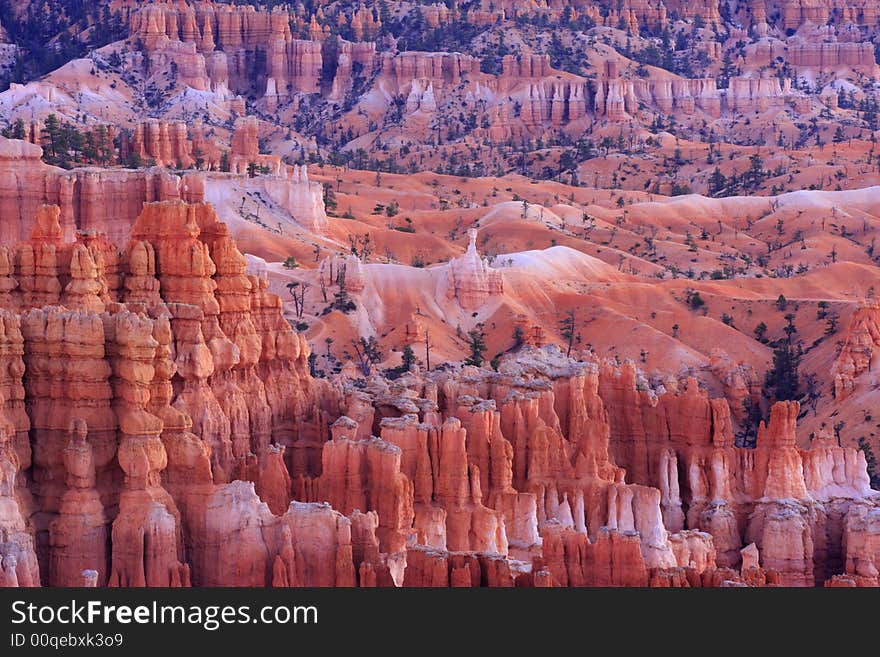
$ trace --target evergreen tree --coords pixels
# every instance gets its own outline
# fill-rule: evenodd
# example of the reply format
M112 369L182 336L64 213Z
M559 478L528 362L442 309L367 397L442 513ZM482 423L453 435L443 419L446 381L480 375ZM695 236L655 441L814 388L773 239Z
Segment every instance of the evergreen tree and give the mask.
M85 134L82 155L83 158L86 162L91 163L97 162L99 158L98 149L96 142L96 131L90 131Z
M512 348L516 349L520 347L524 344L524 336L522 328L518 325L514 326L513 336L514 344Z
M25 124L23 118L18 118L15 122L13 126L13 138L23 140L26 138Z
M575 312L574 310L568 310L560 321L559 323L561 335L565 338L567 345L566 356L570 357L576 333Z
M761 342L765 342L765 336L768 329L766 323L762 321L754 329L755 339Z
M764 170L764 163L759 154L756 153L749 157L750 165L748 170L743 174L743 178L748 181L751 188L758 188L766 176L766 172Z
M373 365L381 361L383 356L378 342L375 336L371 336L367 339L361 336L358 341L351 341L361 366L364 376L370 376Z
M69 123L63 123L64 138L68 147L68 151L72 153L72 159L74 163L79 163L85 146L85 137L75 126Z
M470 356L464 362L465 364L480 367L484 361L484 355L487 349L485 342L484 324L480 323L468 332L467 336L468 344L470 351Z
M413 350L411 346L408 343L404 348L402 352L402 362L401 367L404 371L408 371L416 364L417 360Z
M727 184L727 180L717 165L709 179L708 184L709 191L712 196L719 196L726 188Z
M43 129L41 133L41 142L44 149L44 158L51 163L56 162L61 145L61 128L57 117L54 113L48 115L45 120Z
M115 157L114 146L107 129L106 125L100 125L95 128L93 140L97 151L97 160L103 165L109 164Z
M774 349L773 358L773 366L767 373L765 379L765 386L772 394L773 400L778 401L794 400L800 398L800 383L798 370L803 351L800 346L795 347L793 337L797 330L793 322L795 316L789 313L786 317L787 324L784 329L786 336L784 340L779 341Z

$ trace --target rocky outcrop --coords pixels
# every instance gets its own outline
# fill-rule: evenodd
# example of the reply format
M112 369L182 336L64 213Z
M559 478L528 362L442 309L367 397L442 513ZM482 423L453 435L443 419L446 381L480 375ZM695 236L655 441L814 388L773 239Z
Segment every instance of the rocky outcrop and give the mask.
M705 586L876 582L878 494L870 489L865 455L820 434L807 451L796 447L797 402L776 403L752 450L734 446L735 419L725 398L712 399L692 376L649 380L633 363L571 361L556 347L524 347L500 359L495 370L453 365L399 376L315 381L308 375L309 348L283 317L281 299L269 293L266 266L241 254L210 205L168 201L145 205L122 250L91 234L66 242L57 207L43 206L28 241L6 252L6 297L14 309L0 311L0 390L7 398L0 406L0 544L4 583L181 586ZM450 266L453 297L470 310L492 298L492 273L478 257L473 233L468 254ZM743 373L716 353L715 371ZM327 259L318 275L340 270L342 259ZM749 389L731 377L729 390Z
M204 524L204 508L215 484L230 478L239 469L255 480L275 511L282 513L291 497L283 447L310 436L308 415L316 412L307 377L306 350L281 316L281 300L267 293L265 281L245 275L246 262L209 206L176 202L147 205L132 229L134 239L125 250L120 267L108 258L104 242L90 235L72 244L64 241L58 206L42 207L29 240L17 247L7 293L24 312L20 317L4 309L2 352L6 377L0 383L9 400L1 409L8 419L2 443L9 500L0 516L4 525L3 557L9 556L8 580L24 585L39 582L34 545L45 554L49 584L80 585L83 570L93 571L96 584L169 586L188 585L192 575L184 547ZM20 505L32 497L37 514L29 526ZM305 393L294 400L289 393L303 384ZM253 458L260 466L251 474L246 465Z
M61 498L67 490L63 453L69 442L69 429L75 421L83 421L88 428L98 489L106 506L114 505L118 492L114 484L117 420L112 407L111 369L106 356L104 326L99 314L88 311L72 311L57 307L29 309L22 316L26 373L26 403L32 426L33 471L34 493L40 509L49 514L58 513Z
M248 169L252 167L261 168L268 168L269 172L275 175L280 175L282 165L279 157L261 154L259 146L259 121L254 117L247 117L238 120L232 138L230 156L230 170L235 173L242 174L250 173Z
M446 283L447 287L447 298L456 299L461 307L466 310L472 310L480 307L493 295L500 295L503 290L503 279L500 271L495 270L483 259L479 256L476 246L477 230L473 229L468 231L469 243L466 253L461 256L450 261Z
M362 441L339 437L325 444L322 454L322 476L312 484L316 489L314 495L318 501L327 501L337 510L349 516L355 509L362 511L375 511L379 520L376 530L380 551L390 553L399 553L405 549L413 519L413 482L401 472L401 450L393 444L377 439Z
M853 26L821 25L813 25L785 40L769 38L766 29L762 29L765 37L748 44L745 49L742 60L744 72L753 77L760 77L768 67L775 67L773 62L786 61L797 75L818 75L834 73L842 77L848 77L854 74L873 75L876 69L875 55L870 43L862 42L858 32Z
M835 399L842 400L852 392L857 378L866 372L870 372L875 349L880 345L880 303L868 299L853 313L848 326L845 340L831 371L833 378Z
M880 17L877 7L871 3L864 0L842 2L838 0L776 0L767 3L767 10L776 9L779 17L779 26L786 30L790 29L795 30L808 21L814 25L824 25L832 18L843 23L850 22L860 25L875 25Z
M627 364L621 369L603 368L599 389L606 403L613 434L620 438L612 443L615 460L625 467L632 481L660 487L664 519L674 529L681 507L687 527L700 529L713 535L718 566L731 567L738 565L742 546L754 542L760 554L760 566L776 572L776 581L790 585L814 585L831 576L845 557L844 520L850 510L865 502L876 506L878 496L870 488L863 454L856 449L839 447L834 439L815 439L809 450L799 450L794 443L799 406L795 403L775 404L768 425L760 424L756 449L734 448L730 411L725 399L710 400L691 378L682 389L673 381L666 381L666 393L658 394L640 380L635 365Z
M362 40L377 36L382 24L380 19L374 16L374 12L367 7L361 4L353 12L348 22L356 38Z
M88 569L95 572L95 584L105 585L107 581L108 545L107 517L96 486L96 475L93 446L87 441L88 429L86 422L77 418L71 423L70 440L62 455L67 473L66 482L67 490L62 497L58 516L49 526L50 549L49 584L57 586L79 586L82 578L81 571Z
M478 58L460 53L435 53L411 51L394 54L390 53L383 54L379 65L382 76L401 88L416 79L422 80L425 85L430 84L438 91L447 87L453 87L459 84L464 76L480 74L480 62Z
M554 71L551 67L549 55L529 55L522 57L518 57L515 55L505 55L502 59L502 77L512 81L521 78L544 78L550 75Z
M880 586L880 511L875 507L870 507L859 505L852 509L846 516L844 530L844 542L846 547L845 558L845 574L853 580L858 586Z
M245 275L246 262L231 241L229 233L209 205L189 205L173 202L146 206L131 232L134 238L153 247L163 300L169 305L177 349L178 374L183 385L177 400L193 419L195 433L212 446L211 455L215 481L228 481L236 470L234 463L252 451L258 455L269 445L271 435L286 434L291 428L288 424L303 411L279 389L302 376L303 365L290 362L307 356L287 323L266 325L266 314L280 313L280 300L266 295L260 282ZM280 368L273 382L271 391L266 386L272 368Z
M172 497L161 485L161 473L167 465L167 455L160 437L163 429L162 419L146 411L150 389L155 374L154 367L158 342L153 338L154 324L150 318L123 309L102 316L107 349L113 377L113 410L117 420L119 440L116 457L117 463L123 474L122 488L118 503L118 513L112 525L112 550L109 586L189 586L189 566L183 562L184 552L180 528L180 516Z
M729 111L743 113L756 110L765 111L772 107L783 107L785 100L785 96L791 92L790 80L786 79L781 85L778 78L772 77L755 78L737 77L729 79L729 85L725 99L725 106Z
M688 20L693 20L698 16L703 20L705 24L719 24L721 19L719 7L719 0L704 0L700 2L688 2L685 0L662 0L668 12L674 12L678 17ZM647 21L647 16L642 20ZM647 5L648 3L637 3Z
M361 42L355 43L339 40L336 45L336 69L328 96L329 99L339 101L344 100L345 96L352 88L355 76L355 69L358 68L362 75L367 75L373 72L377 67L376 52L376 44L372 42ZM324 48L330 48L329 43Z
M359 578L389 584L388 569L378 554L374 530L375 514L355 514L349 519L325 504L293 502L283 515L275 517L257 496L251 483L237 481L217 488L207 501L203 524L191 540L194 547L193 582L199 586L357 586Z
M514 586L517 579L511 569L509 562L496 556L471 553L456 553L415 546L407 551L407 566L403 586L412 587L476 587L481 586L506 588Z
M195 163L192 146L188 138L187 125L181 122L170 123L154 120L141 123L135 126L130 147L130 152L137 155L144 162L154 160L157 166L166 167L190 168Z
M761 392L761 383L759 377L752 367L742 362L736 363L722 348L712 348L709 365L712 372L724 387L724 397L728 402L733 420L743 427L746 422L749 408L760 408Z
M27 524L27 508L22 508L18 479L20 467L28 465L19 461L16 446L16 428L4 408L0 413L0 587L26 587L39 586L41 582L36 546L32 530ZM9 335L10 330L15 330L17 318L2 311L4 315L2 319L6 329L6 336L15 338Z
M0 138L0 213L9 220L0 223L0 244L12 245L27 239L31 232L39 207L45 204L57 205L60 209L60 220L64 240L72 241L77 230L91 230L105 234L114 244L125 244L131 227L145 202L175 199L191 202L202 202L204 193L204 181L201 174L191 172L179 177L158 169L131 171L84 168L66 171L41 163L41 148L22 141Z
M324 202L324 193L323 186L318 182L310 181L306 165L295 166L289 167L282 167L277 176L262 176L259 182L271 200L287 211L295 222L313 232L320 233L325 231L329 225Z
M225 98L228 90L243 94L253 91L272 99L298 92L313 93L319 90L323 60L321 41L296 39L292 34L287 13L278 8L272 11L256 11L251 7L204 3L195 6L159 3L125 11L132 36L140 41L149 55L154 74L174 61L177 66L179 81L195 89L212 91Z
M787 58L790 63L799 70L808 70L817 73L829 73L842 70L855 71L869 75L875 75L877 71L877 64L873 44L869 42L856 43L850 42L791 43L787 48Z

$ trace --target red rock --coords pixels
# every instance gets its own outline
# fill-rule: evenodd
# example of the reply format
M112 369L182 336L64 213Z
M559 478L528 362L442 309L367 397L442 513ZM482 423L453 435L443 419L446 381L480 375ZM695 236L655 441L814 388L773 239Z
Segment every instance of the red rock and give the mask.
M327 501L337 510L349 516L355 510L376 512L379 520L376 530L380 551L388 553L403 552L413 521L413 485L401 471L401 450L394 445L381 440L357 441L340 438L326 443L323 450L322 474L317 483L317 501Z
M877 508L864 505L854 505L846 516L844 532L845 552L845 573L854 577L859 586L876 586L880 585L880 515Z
M128 238L131 227L145 202L176 199L192 202L202 202L204 193L204 185L198 172L185 173L182 178L156 168L134 171L116 169L76 169L68 171L46 165L40 161L42 150L37 146L0 137L0 214L9 217L18 217L17 221L4 222L0 228L0 243L11 245L27 240L45 204L60 206L60 222L64 241L72 241L77 230L93 230L104 233L113 243L123 247Z
M501 294L503 290L503 281L501 273L495 270L481 259L476 249L476 241L477 231L472 229L469 233L469 246L467 252L462 256L451 261L449 271L448 290L447 294L449 298L456 298L461 307L466 310L476 309L484 304L491 295Z
M180 515L170 495L161 485L160 474L167 464L167 456L161 439L162 421L146 410L151 385L155 374L153 366L158 342L152 338L153 324L149 318L123 310L115 314L104 316L104 327L108 345L108 356L113 366L115 399L114 408L121 435L117 454L118 464L124 474L123 490L119 498L119 511L113 523L112 536L113 549L109 586L189 586L189 565L182 562L183 548L181 540Z
M8 310L0 309L0 396L4 401L0 413L4 413L9 423L9 434L8 439L17 459L17 468L21 471L27 471L32 466L32 451L29 433L31 424L25 405L26 393L21 380L25 370L23 358L24 350L24 340L21 330L21 318ZM21 472L17 478L22 493L27 492L25 472Z
M880 303L868 299L851 317L843 345L831 371L834 383L834 398L841 401L852 392L857 377L869 370L873 353L880 343Z
M407 567L403 585L409 587L434 587L465 586L512 587L514 579L506 560L487 555L477 555L470 553L459 553L440 551L422 547L409 548L407 555Z
M83 243L76 243L70 253L70 280L65 287L61 298L63 305L73 309L78 309L103 312L107 297L107 285L91 252Z
M323 186L319 183L310 181L306 165L287 167L282 167L273 160L269 164L270 168L278 174L274 176L261 176L260 182L270 199L286 210L296 222L314 232L324 232L329 225L324 203L324 195ZM351 267L349 273L353 284L357 272ZM263 161L273 156L258 156L258 161ZM359 264L360 260L353 258Z
M868 42L858 43L844 43L810 42L812 43L793 44L788 47L787 59L794 66L813 71L818 74L842 70L855 70L867 75L875 75L877 70L877 62L872 44Z
M62 497L58 516L49 526L50 544L49 584L55 586L80 586L84 569L95 572L95 585L106 585L108 574L108 521L96 487L96 473L92 446L87 442L88 428L83 420L73 420L70 432L70 441L63 452L64 464L67 471L67 490Z
M27 523L25 515L26 510L21 508L16 488L16 480L19 467L14 441L16 428L3 411L0 415L0 587L28 587L40 585L40 573L33 534Z
M146 162L152 159L159 167L174 167L186 169L192 167L195 162L193 155L194 148L188 137L188 132L186 124L179 122L170 124L156 120L152 120L138 124L135 128L129 150Z

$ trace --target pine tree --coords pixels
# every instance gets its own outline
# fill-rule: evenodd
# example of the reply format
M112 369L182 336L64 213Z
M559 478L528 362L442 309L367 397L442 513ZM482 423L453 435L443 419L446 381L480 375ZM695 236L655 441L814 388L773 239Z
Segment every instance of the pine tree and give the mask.
M798 370L802 354L802 350L799 345L796 349L793 342L793 337L797 330L794 324L794 315L790 313L785 316L787 324L784 330L786 337L778 343L774 350L773 357L773 366L767 373L765 379L765 387L772 392L772 397L777 401L793 400L800 398L800 383Z
M412 348L408 343L404 348L402 352L402 362L401 367L405 372L410 370L417 363L416 357Z
M203 151L197 147L193 149L192 155L194 160L194 166L198 169L202 169L204 165L205 161Z
M517 325L514 327L513 336L514 344L512 348L516 349L520 347L524 344L524 335L521 326Z
M560 321L559 324L562 336L566 339L567 347L566 356L570 357L576 333L575 314L575 310L568 310Z
M766 175L764 168L764 163L759 154L756 153L749 157L750 167L745 173L743 177L748 180L751 187L756 188L762 183Z
M724 191L727 185L727 180L717 165L709 179L708 184L709 191L712 196L717 196Z
M25 124L22 118L18 118L14 123L9 134L9 138L13 139L24 140L26 137Z
M81 156L85 146L85 137L75 126L66 122L63 126L64 140L67 142L68 150L72 152L72 158L74 163L81 162Z
M82 156L84 160L89 163L95 163L98 159L98 149L96 143L96 135L95 131L90 131L85 134L85 137Z
M41 133L41 140L44 150L44 158L51 163L56 163L60 148L61 132L60 125L58 118L55 114L50 114L45 118L44 127Z
M357 341L352 340L352 343L361 366L364 376L370 376L373 365L381 361L383 356L377 340L375 336L371 336L367 339L361 336Z
M485 342L484 324L480 323L468 332L468 344L470 351L470 356L464 362L465 364L480 367L484 361L484 355L487 348Z
M764 342L766 333L768 328L765 322L761 321L754 329L755 339L760 342Z
M97 159L102 165L106 165L113 160L115 154L113 141L112 141L105 125L99 125L95 130L94 140L97 151Z

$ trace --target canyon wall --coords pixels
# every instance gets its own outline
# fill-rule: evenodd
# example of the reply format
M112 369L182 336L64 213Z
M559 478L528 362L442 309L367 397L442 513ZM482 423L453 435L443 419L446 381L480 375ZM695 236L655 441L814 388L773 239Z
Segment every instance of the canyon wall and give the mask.
M796 424L799 407L795 401L775 404L768 424L760 423L755 449L735 448L729 407L725 399L710 399L693 378L680 385L673 380L666 381L666 394L658 395L645 387L632 363L620 368L605 363L600 380L600 389L609 409L609 420L615 439L612 450L616 462L625 467L633 481L661 488L664 519L670 529L683 524L713 534L718 565L728 567L738 564L742 547L754 543L761 552L761 566L777 571L780 582L787 585L812 585L830 579L851 556L844 529L850 513L855 517L876 508L878 494L870 489L864 452L839 446L830 434L816 437L807 451L795 447Z
M80 233L74 243L65 240L58 206L40 206L29 239L3 253L15 265L5 272L4 353L20 365L9 365L2 439L4 543L0 544L3 562L19 584L79 585L84 569L97 571L97 584L167 586L206 582L204 569L193 573L184 549L204 533L206 506L219 485L237 478L258 482L258 488L270 488L276 472L297 469L276 460L287 451L293 455L318 432L315 392L307 371L308 346L281 317L281 300L267 292L267 280L245 275L246 263L210 206L173 201L146 204L130 230L131 239L123 251L101 238ZM42 573L34 571L34 554L39 554Z
M294 92L313 93L319 91L322 66L322 45L320 41L293 38L287 13L278 8L273 11L256 11L253 7L221 5L206 3L187 5L161 3L142 7L123 8L132 36L139 41L150 55L153 72L158 71L173 59L182 81L195 89L218 92L224 95L227 90L243 94L255 88L264 96L287 95Z
M661 391L645 385L635 365L569 361L556 347L529 348L501 360L497 371L459 366L405 374L394 382L377 375L358 385L347 379L313 380L309 375L307 345L282 316L281 299L268 293L264 274L253 274L210 205L175 200L145 204L123 249L92 233L66 240L58 206L40 206L29 239L0 253L4 310L1 357L6 360L0 430L0 521L4 529L0 552L6 585L94 583L113 586L428 586L601 585L670 586L878 584L877 493L869 488L865 455L820 435L808 451L795 447L796 402L776 404L753 449L735 448L728 402L707 397L694 380L667 379ZM488 273L479 266L458 284L460 302L493 289L477 283Z
M42 148L27 142L0 138L0 214L5 219L0 225L0 243L10 245L26 239L30 235L38 208L44 204L58 205L61 211L60 221L65 239L72 240L77 230L103 232L112 242L125 243L130 229L145 202L179 199L188 202L201 202L204 197L204 177L199 172L188 172L179 177L157 168L137 170L84 168L67 171L45 165L41 160Z

